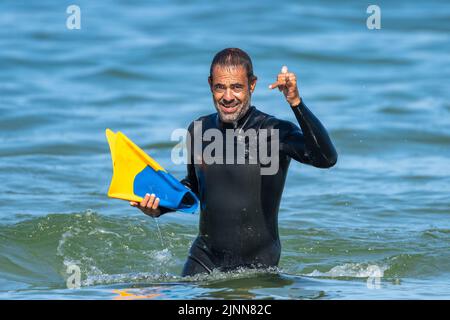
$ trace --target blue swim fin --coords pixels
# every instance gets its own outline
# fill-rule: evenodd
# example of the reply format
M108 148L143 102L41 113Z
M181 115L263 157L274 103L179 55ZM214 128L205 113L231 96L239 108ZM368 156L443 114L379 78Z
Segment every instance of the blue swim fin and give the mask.
M160 206L177 211L188 213L195 213L199 205L199 201L196 195L169 173L152 158L136 145L121 132L114 133L107 128L106 135L110 148L113 167L113 175L108 193L109 197L132 201L141 202L147 193L151 194L154 193L160 200Z

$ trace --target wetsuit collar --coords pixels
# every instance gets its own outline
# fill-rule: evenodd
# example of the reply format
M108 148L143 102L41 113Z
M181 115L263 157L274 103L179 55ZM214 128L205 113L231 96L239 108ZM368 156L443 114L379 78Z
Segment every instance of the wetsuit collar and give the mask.
M218 128L223 129L232 129L241 128L245 123L249 117L251 113L255 110L255 106L250 106L248 110L246 112L237 122L233 123L228 123L221 121L220 117L218 113L216 115L216 123Z

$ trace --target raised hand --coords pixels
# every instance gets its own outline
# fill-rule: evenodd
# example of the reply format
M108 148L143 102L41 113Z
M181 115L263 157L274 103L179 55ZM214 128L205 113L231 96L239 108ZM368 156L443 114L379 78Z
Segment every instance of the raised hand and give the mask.
M292 107L300 105L301 100L298 89L296 76L293 72L288 72L287 66L283 66L280 72L277 77L277 81L269 86L269 89L273 89L277 88L282 91L287 101Z

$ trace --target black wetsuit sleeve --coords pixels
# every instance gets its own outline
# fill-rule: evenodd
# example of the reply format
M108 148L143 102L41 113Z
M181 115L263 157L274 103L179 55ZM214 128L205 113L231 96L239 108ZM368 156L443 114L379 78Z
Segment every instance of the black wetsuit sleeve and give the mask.
M187 176L180 182L183 184L190 189L191 189L192 192L198 196L198 192L197 179L196 180L194 165L192 164L187 164Z
M160 216L169 212L175 212L175 210L164 207L159 206L161 207L159 207L160 211Z
M280 151L285 153L292 158L300 162L320 168L329 168L335 165L337 161L337 153L325 128L318 119L307 107L302 100L299 106L291 107L301 128L293 124L287 128L286 132L280 132Z
M193 159L193 155L191 151L191 146L192 148L191 142L193 124L190 124L188 131L188 136L186 140L188 161L187 166L187 174L185 178L180 181L180 182L187 187L194 193L198 196L198 186ZM170 212L175 212L176 210L171 209L163 207L160 207L161 215Z
M185 178L180 182L187 187L194 193L199 197L198 183L195 171L193 151L193 124L192 122L190 126L189 126L186 140L187 156L188 161L187 166L187 174Z

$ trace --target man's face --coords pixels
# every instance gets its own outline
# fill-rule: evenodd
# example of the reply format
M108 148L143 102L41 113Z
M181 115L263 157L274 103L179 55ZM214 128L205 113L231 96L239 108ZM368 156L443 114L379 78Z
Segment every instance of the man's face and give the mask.
M222 121L230 123L235 122L241 118L249 108L251 96L256 84L256 78L249 85L249 82L245 68L241 66L235 67L229 67L215 66L212 73L212 77L209 78L209 82L213 96L214 105Z

